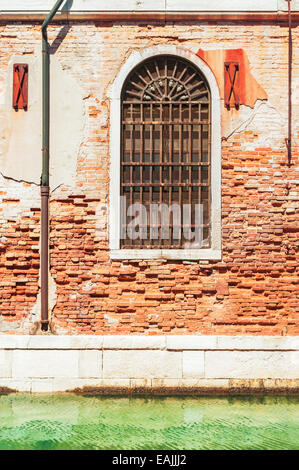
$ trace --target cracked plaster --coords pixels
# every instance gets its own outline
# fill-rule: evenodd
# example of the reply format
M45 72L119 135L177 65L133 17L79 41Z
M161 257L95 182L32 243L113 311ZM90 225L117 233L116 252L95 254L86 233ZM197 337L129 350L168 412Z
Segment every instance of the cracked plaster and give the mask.
M39 185L40 181L42 156L41 127L42 100L41 95L41 57L40 50L36 50L33 57L12 56L9 63L6 86L0 95L0 171L3 176L18 181ZM62 184L73 187L76 182L76 176L77 158L80 147L85 121L85 108L83 100L84 94L81 88L68 72L64 70L55 56L51 54L50 89L50 180L51 187L56 188ZM29 82L28 97L29 103L27 111L21 110L16 112L12 107L12 64L25 61L29 64Z

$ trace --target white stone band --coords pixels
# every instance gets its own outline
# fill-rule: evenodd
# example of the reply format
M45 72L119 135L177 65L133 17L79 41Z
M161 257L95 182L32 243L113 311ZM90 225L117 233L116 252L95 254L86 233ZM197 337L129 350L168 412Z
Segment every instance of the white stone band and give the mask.
M252 390L274 390L299 391L299 337L243 336L212 336L190 335L133 336L116 335L94 336L50 336L46 335L34 336L0 335L0 389L4 390L48 393L87 389L107 393L115 390L119 392L144 391L170 392L223 391L240 390L244 392Z
M108 3L103 0L73 0L72 5L68 6L68 2L63 2L61 10L67 12L87 12L110 11L129 11L133 12L144 11L155 11L159 12L176 11L202 11L207 12L211 11L230 12L237 12L241 11L250 12L260 11L271 12L281 10L286 10L285 0L249 0L224 0L221 2L214 0L185 0L183 3L178 0L128 0L124 2L120 0L111 0ZM53 0L0 0L0 11L9 11L48 12L53 6ZM292 7L295 8L299 7L298 0L292 0Z

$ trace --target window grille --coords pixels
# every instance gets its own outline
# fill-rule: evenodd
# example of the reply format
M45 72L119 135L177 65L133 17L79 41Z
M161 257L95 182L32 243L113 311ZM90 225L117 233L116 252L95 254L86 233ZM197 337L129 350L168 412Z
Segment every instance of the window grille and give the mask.
M122 118L121 189L120 194L125 197L126 207L141 203L146 209L147 218L145 223L139 226L141 237L133 238L128 229L132 219L127 213L121 222L121 231L125 234L121 242L121 249L155 248L187 248L190 240L185 234L184 228L197 228L195 208L198 204L202 209L201 225L202 229L202 247L210 247L210 203L211 169L210 145L211 127L210 92L206 80L199 70L186 60L172 56L157 56L144 62L132 71L125 83L122 94ZM160 210L156 221L151 218L152 206L161 204L167 207L181 207L180 224L174 216L170 211L169 223L165 229ZM183 205L188 205L190 212L189 218L185 219L183 213Z

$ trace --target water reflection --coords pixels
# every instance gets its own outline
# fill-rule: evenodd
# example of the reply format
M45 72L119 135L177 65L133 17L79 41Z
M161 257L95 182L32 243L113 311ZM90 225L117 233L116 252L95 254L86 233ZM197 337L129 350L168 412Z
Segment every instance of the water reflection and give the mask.
M269 396L243 397L147 397L143 398L60 395L45 396L41 395L14 394L0 397L0 449L229 449L297 449L299 440L299 397L273 397Z

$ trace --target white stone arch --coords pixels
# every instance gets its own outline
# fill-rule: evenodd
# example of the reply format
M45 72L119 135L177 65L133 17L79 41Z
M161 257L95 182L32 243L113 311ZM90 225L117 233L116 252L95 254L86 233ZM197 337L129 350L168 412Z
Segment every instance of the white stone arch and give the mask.
M214 259L221 260L221 127L220 96L218 86L214 74L204 61L191 51L179 46L162 44L139 50L134 50L121 68L108 93L110 100L110 183L109 206L109 236L110 258L115 259ZM143 249L131 250L120 249L120 169L121 147L121 95L124 84L129 74L134 68L147 59L159 55L172 55L186 59L195 65L205 77L210 88L211 98L211 118L212 122L211 129L211 248L191 249Z

